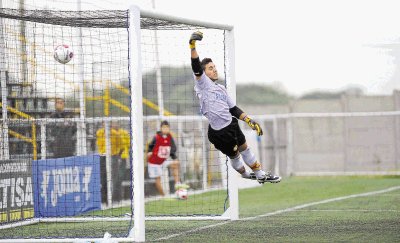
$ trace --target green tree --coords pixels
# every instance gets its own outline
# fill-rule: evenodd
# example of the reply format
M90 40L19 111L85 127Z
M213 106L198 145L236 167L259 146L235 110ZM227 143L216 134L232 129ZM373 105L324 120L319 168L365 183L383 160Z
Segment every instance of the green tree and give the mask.
M291 98L286 92L271 85L253 84L237 84L237 101L238 105L243 104L271 105L282 104L288 104Z
M348 87L343 89L339 91L314 91L306 93L299 98L302 99L340 99L342 95L348 94L351 95L363 95L364 93L361 87L349 87L351 86Z

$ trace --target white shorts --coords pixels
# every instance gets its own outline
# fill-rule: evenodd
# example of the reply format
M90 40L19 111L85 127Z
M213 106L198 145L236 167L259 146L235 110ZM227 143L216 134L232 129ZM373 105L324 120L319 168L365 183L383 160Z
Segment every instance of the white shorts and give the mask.
M167 160L162 164L156 164L148 163L148 169L147 167L149 178L156 178L161 177L163 173L163 169L169 166L172 162L171 160Z

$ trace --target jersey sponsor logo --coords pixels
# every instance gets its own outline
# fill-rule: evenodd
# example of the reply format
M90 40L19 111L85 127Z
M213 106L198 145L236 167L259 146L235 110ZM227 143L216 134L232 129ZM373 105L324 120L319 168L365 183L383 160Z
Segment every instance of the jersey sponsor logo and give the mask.
M157 156L160 158L161 158L165 159L169 157L171 148L170 146L159 146L158 152Z
M227 95L219 93L215 93L215 98L216 100L227 101Z

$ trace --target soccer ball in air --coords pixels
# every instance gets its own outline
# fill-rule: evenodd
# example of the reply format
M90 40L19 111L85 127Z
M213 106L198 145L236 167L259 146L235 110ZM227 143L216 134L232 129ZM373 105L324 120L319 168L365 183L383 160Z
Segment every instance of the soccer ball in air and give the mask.
M54 53L54 59L60 63L65 64L69 62L73 57L74 56L72 48L67 45L63 44L64 45L59 45L55 48Z
M188 193L187 189L178 189L176 192L177 198L182 200L186 200L188 197Z

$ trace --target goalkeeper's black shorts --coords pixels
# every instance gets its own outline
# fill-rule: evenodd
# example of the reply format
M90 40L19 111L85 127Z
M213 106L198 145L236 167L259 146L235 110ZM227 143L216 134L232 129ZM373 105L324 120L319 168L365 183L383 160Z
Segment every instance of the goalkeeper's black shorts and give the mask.
M212 129L210 124L208 130L208 136L210 143L214 144L215 148L219 150L224 154L228 156L232 156L236 155L239 146L243 145L246 141L245 137L239 126L237 118L232 118L232 122L227 126L220 130L216 130Z

